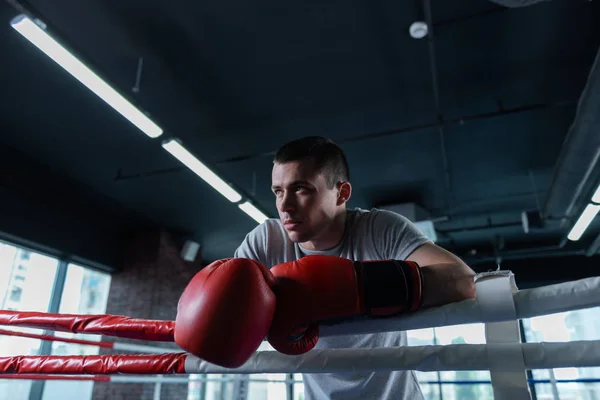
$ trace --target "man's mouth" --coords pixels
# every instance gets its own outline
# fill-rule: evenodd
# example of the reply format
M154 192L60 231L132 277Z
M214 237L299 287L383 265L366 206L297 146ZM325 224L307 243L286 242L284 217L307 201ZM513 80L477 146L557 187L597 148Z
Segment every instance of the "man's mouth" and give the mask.
M300 221L294 220L287 220L284 222L284 226L289 229L298 226L300 223Z

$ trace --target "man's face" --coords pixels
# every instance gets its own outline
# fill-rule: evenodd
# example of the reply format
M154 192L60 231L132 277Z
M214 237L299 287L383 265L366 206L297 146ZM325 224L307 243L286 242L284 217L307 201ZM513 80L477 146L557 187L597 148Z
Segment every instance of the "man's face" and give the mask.
M293 242L301 243L319 239L322 235L326 235L336 215L339 206L338 199L338 190L336 186L329 190L325 177L315 170L314 160L303 160L274 165L272 172L272 190L276 197L276 204L279 216L288 235Z

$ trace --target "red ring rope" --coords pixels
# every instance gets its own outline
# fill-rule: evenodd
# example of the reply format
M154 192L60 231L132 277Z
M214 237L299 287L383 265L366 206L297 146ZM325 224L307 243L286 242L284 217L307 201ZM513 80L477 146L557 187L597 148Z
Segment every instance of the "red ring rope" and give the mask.
M180 374L185 372L186 353L164 353L148 355L101 355L79 356L22 356L0 357L0 373L4 378L17 375L22 379L27 376L35 376L39 380L42 374L63 375L88 375L125 374ZM146 320L105 314L93 315L64 314L0 310L0 325L5 325L77 333L97 334L118 337L151 341L174 342L174 321ZM2 334L82 344L93 344L100 347L113 347L111 342L96 342L29 333L0 330Z
M80 356L22 356L0 357L0 373L17 374L61 374L65 375L74 374L96 375L117 374L185 374L185 361L187 357L187 353L171 353L169 354L143 355L102 355Z
M0 310L0 325L5 325L52 330L66 332L96 334L140 340L174 342L174 321L138 319L122 316L104 314L96 315L61 314Z
M11 379L34 380L57 380L80 381L90 381L111 382L111 377L104 375L90 376L86 375L80 376L75 375L35 374L10 374L0 374L0 379Z
M39 334L22 332L0 329L0 335L5 335L10 336L21 337L51 341L69 343L94 346L104 348L114 348L114 342L98 341L92 341L83 339L67 338L44 334Z

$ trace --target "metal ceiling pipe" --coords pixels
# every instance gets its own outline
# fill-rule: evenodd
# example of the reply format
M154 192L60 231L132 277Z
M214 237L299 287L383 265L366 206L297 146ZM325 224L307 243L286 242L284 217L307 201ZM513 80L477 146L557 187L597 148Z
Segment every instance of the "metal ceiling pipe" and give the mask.
M489 0L492 2L506 7L513 8L524 7L533 5L544 1L549 1L547 0Z
M588 202L589 198L581 198L588 195L587 191L600 175L599 166L600 153L600 53L599 51L590 71L587 83L581 94L573 123L570 127L564 142L554 170L553 177L544 206L543 213L544 218L562 217L571 218L578 210L580 205ZM566 218L563 222L567 222Z

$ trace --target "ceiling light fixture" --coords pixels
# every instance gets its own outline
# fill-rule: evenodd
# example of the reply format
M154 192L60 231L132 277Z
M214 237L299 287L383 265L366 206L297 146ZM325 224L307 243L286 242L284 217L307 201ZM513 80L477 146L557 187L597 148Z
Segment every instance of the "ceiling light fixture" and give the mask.
M162 129L85 65L53 38L40 26L28 17L22 14L14 18L10 23L13 28L93 92L148 136L152 138L158 137L164 133Z
M238 205L239 208L251 217L257 222L260 224L264 222L264 221L268 219L268 217L255 207L255 206L248 201Z
M211 186L230 201L234 203L242 200L242 196L199 160L186 149L182 145L179 141L172 139L163 143L162 147Z
M580 239L583 234L588 227L596 216L600 210L600 205L593 204L589 203L586 207L575 224L574 225L568 235L567 238L572 241L576 241Z

